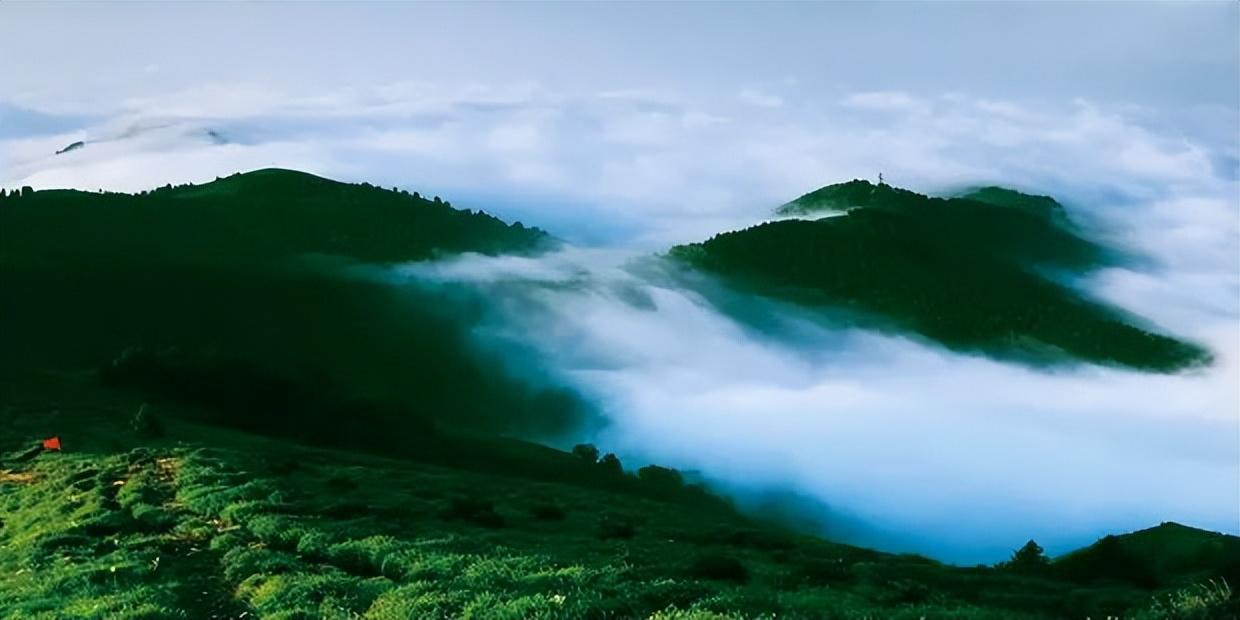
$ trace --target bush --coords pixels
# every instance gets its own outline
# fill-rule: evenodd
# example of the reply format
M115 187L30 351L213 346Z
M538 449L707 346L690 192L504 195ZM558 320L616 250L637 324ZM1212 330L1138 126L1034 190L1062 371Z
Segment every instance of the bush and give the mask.
M684 489L684 478L677 470L654 465L649 465L639 469L637 473L638 480L650 488L665 492L675 492Z
M608 515L599 520L597 531L597 537L604 540L615 539L631 539L637 534L637 526L632 522Z
M594 464L598 462L600 454L598 448L591 444L576 444L572 449L571 453L575 456L590 464Z
M740 561L733 557L715 553L707 553L697 557L690 563L687 572L690 576L697 578L738 583L744 583L748 581L749 575L747 568Z
M162 423L147 404L143 403L130 421L130 428L138 437L148 439L163 437L166 433Z
M598 464L606 474L614 476L622 476L624 472L622 464L618 457L611 453L608 453L599 460Z
M849 569L849 565L845 563L840 559L827 559L811 558L799 562L792 568L790 576L796 583L817 586L837 584L850 581L853 576Z
M565 512L558 504L547 502L533 505L530 509L530 514L536 518L545 521L562 521L566 516Z
M505 521L501 514L496 512L491 501L475 498L454 498L446 510L441 515L446 520L461 520L473 523L487 528L499 528L505 526Z
M1157 597L1151 605L1136 616L1140 620L1217 620L1240 617L1240 599L1235 598L1229 585L1224 581L1210 580L1204 583L1196 584L1176 591L1164 597Z
M1010 560L1002 564L1001 567L1021 574L1034 574L1046 572L1050 564L1049 559L1045 554L1043 548L1033 540L1029 540L1024 546L1014 552Z

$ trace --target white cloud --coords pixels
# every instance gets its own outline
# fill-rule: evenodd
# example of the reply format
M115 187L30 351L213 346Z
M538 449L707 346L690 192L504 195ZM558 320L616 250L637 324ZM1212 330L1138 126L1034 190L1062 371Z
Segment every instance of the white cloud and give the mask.
M759 107L774 108L782 107L785 101L777 95L759 90L755 89L744 89L738 94L738 98L743 102L747 104Z
M784 488L815 498L887 534L859 540L893 549L914 550L964 562L995 561L1032 536L1056 552L1089 542L1100 533L1135 529L1168 519L1235 532L1234 508L1240 500L1240 451L1233 440L1240 427L1237 307L1165 317L1171 327L1207 340L1221 355L1217 366L1200 374L1160 376L1093 367L1040 371L958 354L899 338L803 323L783 305L769 303L764 312L783 315L789 332L782 338L759 335L725 317L697 295L671 285L650 262L620 251L569 250L538 259L470 257L403 268L402 276L470 283L489 299L505 299L491 330L501 340L535 345L563 378L600 403L612 424L593 439L637 463L652 461L700 471L720 484L738 489ZM1128 289L1133 308L1163 303L1166 291Z
M906 93L895 91L876 91L851 94L845 98L842 103L847 106L857 108L884 111L923 112L927 109L925 101L917 99Z

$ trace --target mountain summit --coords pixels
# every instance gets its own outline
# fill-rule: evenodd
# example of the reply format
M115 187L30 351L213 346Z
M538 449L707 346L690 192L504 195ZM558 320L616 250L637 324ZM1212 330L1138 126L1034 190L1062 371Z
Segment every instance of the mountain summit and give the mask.
M807 214L834 211L840 215L813 220L794 219L770 222L743 230L719 234L705 242L673 248L671 256L749 291L795 301L862 325L920 335L948 347L1039 364L1075 360L1167 372L1206 362L1211 357L1204 349L1159 333L1119 310L1092 299L1064 282L1121 259L1114 253L1080 235L1055 199L991 187L979 189L957 198L934 198L891 186L856 180L815 190L779 208L781 214Z
M461 252L492 254L539 251L554 243L542 230L506 223L486 213L455 209L437 196L429 198L407 191L334 181L303 172L271 168L236 174L200 185L165 186L136 194L83 192L72 190L45 190L4 197L0 215L0 226L6 233L6 245L0 253L0 263L58 263L65 267L165 263L206 267L249 266L299 255L320 254L367 262L404 262Z

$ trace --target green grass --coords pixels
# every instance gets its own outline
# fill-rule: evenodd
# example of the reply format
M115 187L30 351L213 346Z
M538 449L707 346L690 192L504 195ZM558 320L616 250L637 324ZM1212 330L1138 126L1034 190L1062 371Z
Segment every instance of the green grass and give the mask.
M538 468L507 474L497 468L463 467L311 447L192 422L172 405L148 406L167 431L156 439L134 431L129 423L143 400L131 393L100 388L91 375L29 374L8 382L0 413L10 432L0 438L0 515L0 618L192 618L248 616L266 618L1033 618L1150 612L1154 592L1114 585L1095 587L989 568L952 568L920 557L890 555L832 543L753 522L718 502L642 490L647 483L626 475L631 485L601 486L595 478L566 476ZM28 447L51 433L60 433L66 451L22 458ZM579 458L561 452L564 466Z

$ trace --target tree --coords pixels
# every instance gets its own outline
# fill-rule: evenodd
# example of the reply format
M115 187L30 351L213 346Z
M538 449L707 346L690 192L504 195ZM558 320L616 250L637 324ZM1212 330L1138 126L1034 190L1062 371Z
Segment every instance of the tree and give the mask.
M682 475L677 470L655 465L649 465L638 470L637 475L640 481L653 488L662 490L671 491L680 490L684 485L684 481Z
M1019 572L1038 572L1049 567L1050 562L1042 547L1033 540L1029 540L1024 546L1014 552L1011 559L1003 566Z
M573 446L571 453L575 456L591 464L597 463L599 458L599 450L592 444L584 443Z
M606 453L598 462L599 464L607 474L618 475L624 475L623 467L618 457L611 453Z
M164 436L165 432L164 428L161 422L149 408L147 404L143 403L138 410L130 422L130 427L139 437L146 438L156 438Z

